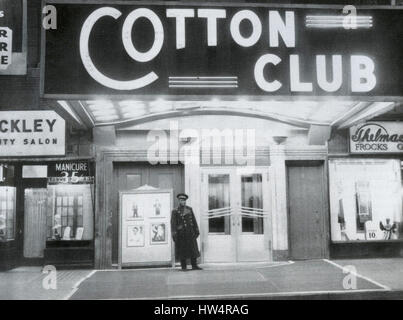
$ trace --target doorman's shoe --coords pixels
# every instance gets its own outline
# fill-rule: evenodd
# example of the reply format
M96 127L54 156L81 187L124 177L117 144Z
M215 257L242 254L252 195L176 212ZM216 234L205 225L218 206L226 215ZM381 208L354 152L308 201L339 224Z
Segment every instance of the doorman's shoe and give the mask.
M204 270L202 268L196 265L197 266L192 266L192 270Z

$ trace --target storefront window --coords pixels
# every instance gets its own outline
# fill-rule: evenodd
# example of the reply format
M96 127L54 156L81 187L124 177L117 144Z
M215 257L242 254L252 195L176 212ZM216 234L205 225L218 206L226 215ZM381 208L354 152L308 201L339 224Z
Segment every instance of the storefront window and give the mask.
M331 233L333 241L351 241L396 240L403 239L402 224L402 193L403 193L401 176L400 161L396 160L346 159L329 160L330 197L331 213Z
M14 186L14 166L6 164L0 164L0 241L6 241L15 240L16 211L16 189Z
M47 216L47 240L93 240L93 206L92 185L88 184L74 185L61 185L48 185L49 199L49 208Z
M0 241L14 240L15 236L15 231L16 209L16 187L0 186Z

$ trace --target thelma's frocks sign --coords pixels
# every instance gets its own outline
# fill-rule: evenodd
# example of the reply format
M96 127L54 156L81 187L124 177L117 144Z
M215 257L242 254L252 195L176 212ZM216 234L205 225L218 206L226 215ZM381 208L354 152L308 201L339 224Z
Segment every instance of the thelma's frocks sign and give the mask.
M350 128L350 153L363 153L367 154L376 153L403 153L403 127L402 123L390 122L370 122Z
M117 5L112 1L108 4L53 3L59 16L57 28L44 31L45 43L45 58L43 62L45 75L43 90L45 95L69 94L79 95L112 94L212 95L254 95L357 96L369 94L376 96L402 96L403 70L399 71L403 54L401 38L403 34L403 10L358 10L357 26L344 25L346 16L341 9L320 8L312 9L294 7L278 8L261 5L239 6L226 4L217 6L177 4L155 5L134 2Z
M65 155L65 121L57 114L53 111L4 111L0 113L0 156L38 156L61 155Z

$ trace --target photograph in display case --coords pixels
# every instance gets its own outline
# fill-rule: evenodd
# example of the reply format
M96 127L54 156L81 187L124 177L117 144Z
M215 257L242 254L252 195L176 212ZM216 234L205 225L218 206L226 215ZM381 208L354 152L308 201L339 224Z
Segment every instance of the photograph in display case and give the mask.
M155 218L156 217L161 217L161 204L158 198L156 199L155 200L155 201L153 205L154 210L153 210Z
M144 203L139 203L142 201L129 196L131 195L125 195L125 204L124 202L125 208L125 216L127 221L138 220L143 220L144 218Z
M167 239L166 228L166 224L164 223L151 223L150 226L150 243L153 244L166 244L168 240Z
M144 247L145 243L145 241L144 224L140 224L136 225L128 225L127 228L127 247Z
M156 196L152 201L152 208L150 209L150 213L149 218L167 218L165 217L169 216L170 200L168 197L162 197Z

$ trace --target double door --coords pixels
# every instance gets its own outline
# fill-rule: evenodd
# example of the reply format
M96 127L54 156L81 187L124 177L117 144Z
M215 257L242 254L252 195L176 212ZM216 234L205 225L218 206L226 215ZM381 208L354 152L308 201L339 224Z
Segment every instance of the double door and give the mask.
M252 172L246 172L234 167L232 168L214 168L202 169L202 214L201 218L202 230L203 262L231 262L254 261L271 261L272 257L271 247L271 194L268 168L257 169Z

